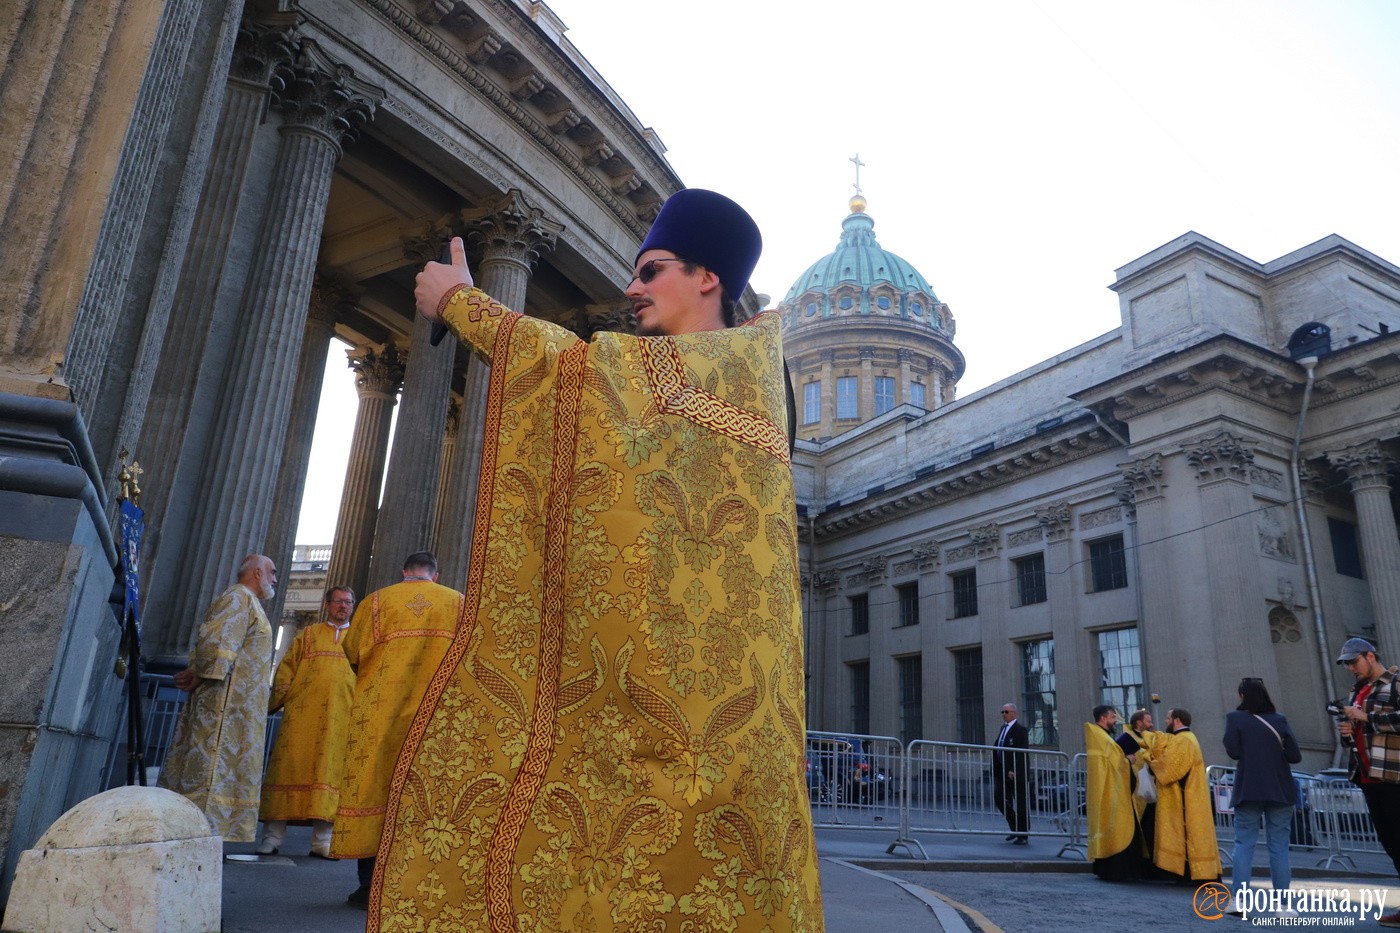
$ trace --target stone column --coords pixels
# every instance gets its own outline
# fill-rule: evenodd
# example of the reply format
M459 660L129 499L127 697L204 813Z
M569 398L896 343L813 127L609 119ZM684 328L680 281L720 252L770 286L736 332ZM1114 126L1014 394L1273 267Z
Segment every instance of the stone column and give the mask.
M354 78L349 69L328 59L313 42L305 41L287 90L279 100L286 117L280 129L280 148L249 275L237 316L238 326L214 418L189 539L160 649L182 653L187 649L195 626L213 596L228 585L243 554L266 550L278 467L291 409L291 399L332 173L341 152L341 139L371 117L382 92Z
M278 70L290 65L293 52L288 31L247 24L238 33L230 76L181 276L172 301L169 324L147 408L144 430L139 447L142 460L150 466L144 500L146 507L167 522L175 478L186 453L194 459L187 482L197 481L208 419L190 423L190 412L201 377L223 373L229 340L209 341L220 287L254 137L267 107L271 81ZM158 526L146 547L148 563L155 560L162 532Z
M1371 597L1378 645L1382 658L1392 658L1400 651L1400 537L1390 497L1390 473L1396 465L1395 459L1375 440L1326 454L1332 464L1346 476L1354 498L1357 515L1363 564Z
M819 436L835 436L836 400L834 365L835 350L829 348L821 350L820 361L820 387L819 394L821 409L820 429Z
M265 608L275 628L280 622L288 585L296 531L301 509L328 352L334 335L339 308L352 301L353 287L318 274L304 331L293 397L293 405L282 455L268 536L267 554L274 560L284 580L275 599Z
M404 373L392 344L386 352L378 353L366 347L349 352L351 368L355 370L359 405L327 575L328 585L346 585L353 588L358 598L365 594L393 408Z
M467 229L467 240L482 253L475 278L480 288L510 309L524 310L530 267L543 251L552 249L563 226L547 218L542 210L530 204L519 191L511 190L487 207L464 211L462 217ZM465 590L469 571L486 396L490 369L474 356L468 365L458 435L448 482L443 524L437 531L437 554L443 584Z
M1224 708L1237 699L1236 688L1241 676L1261 676L1268 680L1277 665L1267 627L1262 623L1267 610L1258 595L1240 582L1259 578L1258 536L1253 521L1219 522L1217 518L1247 514L1256 506L1249 485L1249 471L1255 455L1242 438L1222 431L1183 447L1188 465L1195 471L1198 486L1200 515L1206 517L1193 576L1206 579L1207 589L1195 629L1175 632L1179 659L1194 671L1198 691L1209 683L1213 672L1220 695L1214 700ZM1177 608L1188 619L1193 614L1189 603L1179 595ZM1234 624L1216 626L1213 619L1231 620Z
M898 348L897 355L899 370L899 387L897 400L899 404L912 403L912 377L911 368L912 352L906 348Z
M1044 560L1047 606L1054 643L1059 732L1059 748L1064 751L1081 749L1083 739L1074 727L1078 721L1079 710L1073 707L1071 698L1092 698L1097 705L1099 690L1095 674L1093 637L1086 635L1074 610L1076 575L1071 567L1075 562L1072 511L1068 501L1060 500L1037 508L1035 514L1045 542ZM1009 564L1005 576L1016 587L1014 564Z
M435 499L436 503L433 524L433 538L435 547L439 529L442 527L447 487L461 420L461 402L457 399L452 397L449 401L443 444L439 461L439 484Z
M873 358L875 351L874 346L860 346L859 350L860 358L860 373L857 400L858 406L857 417L861 422L873 418L875 413L873 371Z
M1140 646L1145 672L1152 678L1143 685L1147 694L1157 693L1165 697L1183 696L1186 681L1173 627L1176 614L1173 608L1180 582L1172 556L1168 514L1163 456L1159 453L1152 454L1119 466L1123 477L1123 495L1131 495L1135 514L1137 551L1131 558L1137 561L1142 611L1138 621Z
M375 534L367 587L371 590L386 586L401 578L400 571L406 555L431 548L440 479L441 453L444 445L456 347L455 341L435 347L430 345L432 326L428 319L415 313L400 411L394 434L386 482Z
M929 384L927 394L930 410L940 407L945 404L944 393L944 373L938 362L930 358L929 365Z

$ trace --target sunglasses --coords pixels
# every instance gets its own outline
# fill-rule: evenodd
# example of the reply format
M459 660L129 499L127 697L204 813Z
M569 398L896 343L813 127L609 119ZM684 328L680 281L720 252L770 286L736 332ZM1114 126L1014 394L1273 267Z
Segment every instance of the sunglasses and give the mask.
M685 262L689 261L682 258L658 258L650 260L642 265L637 271L633 279L645 284L650 283L660 271L657 267L657 263L668 262Z

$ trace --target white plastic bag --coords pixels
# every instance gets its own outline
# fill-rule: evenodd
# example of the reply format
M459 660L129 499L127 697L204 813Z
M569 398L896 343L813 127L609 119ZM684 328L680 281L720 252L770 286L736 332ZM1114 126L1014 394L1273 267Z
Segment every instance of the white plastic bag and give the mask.
M1137 784L1136 795L1146 802L1153 803L1157 801L1157 790L1155 781L1149 764L1144 763L1137 772Z

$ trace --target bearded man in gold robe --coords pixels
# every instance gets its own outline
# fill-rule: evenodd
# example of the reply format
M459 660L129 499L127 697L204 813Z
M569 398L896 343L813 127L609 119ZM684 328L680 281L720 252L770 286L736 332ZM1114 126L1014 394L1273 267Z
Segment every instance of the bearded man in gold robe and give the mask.
M1202 753L1197 739L1190 730L1191 714L1186 709L1176 708L1168 711L1165 731L1159 734L1152 749L1151 767L1157 783L1158 797L1154 829L1155 833L1153 861L1157 867L1186 881L1207 881L1220 879L1221 871L1211 800Z
M395 763L428 684L451 643L463 613L464 597L460 592L439 584L436 558L429 552L416 552L404 561L402 582L374 592L357 608L341 647L356 677L338 806L331 843L332 858L358 858L359 887L348 896L347 904L366 909Z
M177 720L174 735L156 784L183 794L203 810L215 834L230 842L252 842L255 837L264 757L269 673L273 644L271 627L258 600L273 599L278 575L270 558L251 554L241 563L236 584L218 595L201 622L187 668L174 675L174 684L189 694Z
M452 241L452 264L429 263L418 279L417 306L491 361L491 376L466 619L425 697L398 763L375 878L368 929L483 931L819 931L823 928L815 852L804 778L803 676L794 499L778 316L765 313L736 328L728 309L746 285L762 244L755 223L737 204L713 192L687 188L666 201L637 257L628 289L642 337L601 332L587 344L560 327L510 311L472 287L461 241Z
M1102 705L1093 709L1094 722L1085 723L1084 728L1087 757L1086 780L1087 855L1097 876L1103 880L1116 881L1138 880L1144 876L1146 866L1132 785L1132 764L1111 734L1118 723L1117 712L1112 706Z
M354 604L354 592L347 587L335 586L325 594L326 619L304 627L286 651L274 676L268 709L269 715L281 708L283 715L263 783L259 816L265 826L257 854L278 854L289 823L312 825L310 855L329 859L332 827L339 801L343 762L356 678L342 647Z

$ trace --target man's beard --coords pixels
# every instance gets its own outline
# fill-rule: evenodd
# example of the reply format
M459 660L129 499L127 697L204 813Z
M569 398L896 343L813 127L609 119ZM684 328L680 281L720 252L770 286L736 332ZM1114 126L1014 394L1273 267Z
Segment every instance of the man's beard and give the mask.
M268 583L270 584L265 584L258 594L260 600L270 600L274 598L276 594L276 590L275 585Z

